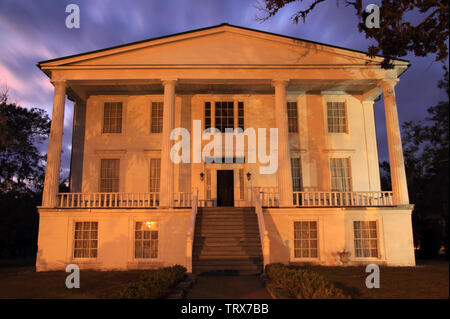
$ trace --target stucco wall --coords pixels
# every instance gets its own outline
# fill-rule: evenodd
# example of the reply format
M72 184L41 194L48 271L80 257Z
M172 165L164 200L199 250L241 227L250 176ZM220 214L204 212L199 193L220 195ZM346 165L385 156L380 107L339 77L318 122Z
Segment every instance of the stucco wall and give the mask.
M186 265L186 234L188 229L190 214L189 210L160 211L154 210L117 210L77 211L73 210L61 212L53 211L44 211L40 210L40 217L38 247L36 266L37 271L65 269L67 264L76 264L83 268L107 270L122 270L140 268L149 268L165 266L176 264ZM153 221L158 222L159 228L158 258L147 260L138 260L134 258L134 225L135 221ZM98 257L92 260L73 259L74 223L77 221L98 221Z
M384 264L392 266L415 266L415 261L412 238L411 210L390 208L363 209L359 208L350 209L342 208L316 208L312 209L265 209L264 214L265 226L269 232L271 257L270 262L280 262L284 263L295 262L310 262L325 265L339 265L339 259L336 253L345 250L351 252L350 264ZM319 258L311 259L294 258L293 244L294 234L294 221L317 221L318 229ZM376 221L378 233L378 258L363 258L355 256L354 242L353 221Z
M299 133L289 133L289 143L292 157L301 157L304 190L330 190L329 157L351 157L351 166L352 186L354 191L378 191L380 188L375 126L373 115L373 104L360 101L357 97L337 93L309 94L288 92L287 99L298 103L298 121ZM161 134L150 133L150 106L152 101L162 101L162 95L117 95L113 96L92 96L88 99L86 111L86 125L82 187L82 192L98 192L99 184L100 158L120 158L120 192L147 192L149 188L149 158L160 157L160 146ZM274 97L270 94L234 94L222 95L200 94L182 94L176 96L175 109L175 127L185 127L193 135L192 120L201 120L204 129L204 101L228 100L243 101L245 109L245 128L267 128L266 140L267 154L269 150L269 129L275 126L275 116ZM212 173L212 198L216 197L215 188L215 170L220 169L244 168L244 174L252 173L251 181L244 180L244 188L253 187L277 187L276 174L260 175L259 169L262 165L257 158L257 163L233 164L175 164L175 192L189 192L193 186L199 188L201 199L206 195L205 183L200 180L200 173L209 169ZM331 134L327 132L326 101L341 101L346 103L348 126L348 133ZM122 134L102 134L103 104L108 101L121 101L123 105ZM235 176L236 199L240 187ZM248 143L245 137L245 149L247 153ZM210 141L202 141L202 148Z

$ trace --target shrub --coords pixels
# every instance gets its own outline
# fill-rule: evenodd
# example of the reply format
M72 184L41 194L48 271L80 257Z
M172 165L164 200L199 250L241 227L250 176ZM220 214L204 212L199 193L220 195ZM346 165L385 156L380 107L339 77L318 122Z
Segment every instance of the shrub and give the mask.
M118 294L118 298L135 299L155 299L164 297L174 285L181 281L186 271L185 267L178 265L174 265L176 266L162 268L157 270L151 271L147 274L143 275L137 282L129 284L122 289Z
M272 264L267 265L265 270L268 277L275 286L285 291L292 297L299 299L337 299L350 298L342 292L342 290L336 287L318 274L312 271L286 266L280 263Z

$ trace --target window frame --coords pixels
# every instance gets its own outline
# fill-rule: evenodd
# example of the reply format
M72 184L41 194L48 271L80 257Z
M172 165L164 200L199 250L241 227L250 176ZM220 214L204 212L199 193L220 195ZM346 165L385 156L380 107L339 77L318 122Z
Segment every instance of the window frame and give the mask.
M133 260L140 261L156 261L161 259L160 256L160 222L156 220L148 220L152 218L150 218L145 220L144 219L134 220L132 226L133 224L132 241L132 252ZM149 258L141 257L136 257L136 227L137 223L145 223L147 222L153 222L158 223L158 228L155 230L150 230L150 232L155 231L157 232L157 244L156 257L147 257ZM141 238L141 242L145 242L145 238ZM149 238L150 243L153 239Z
M382 254L381 238L380 223L379 219L374 217L369 217L372 219L369 219L364 217L362 218L356 219L352 219L351 222L351 234L352 234L351 238L352 246L353 246L352 253L353 258L357 261L364 260L378 260L382 259L383 253ZM356 247L355 226L354 228L355 222L375 222L376 232L377 253L377 257L369 256L356 256ZM366 240L370 240L372 238L368 237L370 238L366 238Z
M100 224L98 220L94 219L89 219L83 220L79 219L76 219L72 220L72 245L70 253L71 255L70 260L75 261L78 263L86 263L95 262L99 260L99 240ZM97 250L96 257L75 257L75 244L76 224L79 223L97 223L97 239L96 237L97 244L95 249ZM90 253L91 248L87 248L90 250L88 250Z
M291 154L290 159L291 170L292 186L293 192L299 192L303 191L304 187L303 179L302 162L302 157L300 156L292 156ZM300 188L299 190L295 190L294 187L294 181L293 168L292 161L294 160L298 160L299 167L298 165L299 179Z
M162 134L164 125L164 104L163 100L150 100L149 113L149 119L150 123L149 128L149 132L151 135L156 134ZM160 116L161 122L161 131L159 132L153 132L153 120L154 122L153 115L153 105L154 103L161 104L161 118Z
M304 216L302 217L292 216L289 221L290 227L289 225L290 231L290 262L305 262L318 263L323 261L322 251L324 251L323 242L324 244L323 237L322 227L323 223L323 217L319 216L314 216ZM317 230L317 257L295 257L295 236L294 223L297 222L316 222Z
M149 160L149 167L148 165L149 171L149 178L148 189L150 193L156 192L157 191L152 191L151 185L152 179L152 161L155 160L159 160L159 174L158 179L159 189L156 193L160 193L161 189L161 158L159 157L150 157Z
M102 156L100 159L99 165L99 169L98 192L101 193L119 193L121 189L121 158L119 157L112 157ZM105 160L117 160L118 164L117 191L102 191L102 162Z
M299 104L297 100L293 101L289 100L287 100L286 105L286 111L288 122L288 133L291 134L298 134L299 132ZM295 130L291 132L290 119L292 119L293 118L289 116L290 114L289 109L289 105L295 103Z
M129 226L129 233L130 235L128 243L129 247L128 252L128 261L130 268L139 268L139 265L144 265L144 267L155 265L159 266L164 259L164 246L162 242L165 234L162 221L160 217L156 216L148 216L148 218L142 217L130 218L128 226ZM135 232L136 222L149 222L147 221L158 222L158 251L157 258L135 258Z
M353 184L352 169L351 156L330 156L328 159L328 163L330 182L330 191L333 192L353 192ZM348 176L347 178L349 183L349 190L333 190L333 179L332 172L333 172L332 168L332 164L331 164L333 159L345 159L347 164L347 168Z
M102 128L101 130L102 134L107 135L116 135L123 134L124 132L124 114L125 108L124 104L125 104L123 100L119 99L112 100L108 99L109 100L103 100L102 103ZM106 104L113 104L115 103L120 103L121 105L121 122L120 120L121 125L120 132L105 132L105 121L106 119L105 114L106 108Z

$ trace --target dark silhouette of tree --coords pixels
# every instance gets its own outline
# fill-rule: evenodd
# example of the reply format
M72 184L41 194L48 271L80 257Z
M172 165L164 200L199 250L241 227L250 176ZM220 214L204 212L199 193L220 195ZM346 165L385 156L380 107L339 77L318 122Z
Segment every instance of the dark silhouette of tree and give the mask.
M415 206L413 214L413 223L416 243L420 246L421 256L434 258L442 244L448 249L448 226L449 203L448 197L449 189L449 100L440 102L436 105L427 109L429 115L425 122L407 122L403 124L403 137L405 162L410 200ZM445 89L449 95L449 83L446 79L440 82L440 87Z
M406 56L410 52L422 57L431 54L436 54L435 61L441 61L446 71L445 63L448 57L449 16L448 11L449 7L448 1L440 0L383 0L380 9L380 28L367 28L365 22L367 14L361 0L349 1L343 1L345 5L354 7L359 18L358 30L365 33L366 38L374 39L378 44L369 47L368 52L370 58L381 54L384 58L382 65L383 69L392 67L392 59ZM276 15L287 4L297 2L301 8L291 17L292 21L297 24L301 19L304 23L309 14L326 0L319 0L311 1L308 5L302 6L303 0L261 0L258 8L265 14L257 19L264 21ZM421 17L420 22L414 24L410 17L412 12L416 13L414 17ZM339 6L340 1L336 2Z
M0 258L32 258L36 256L38 225L38 215L36 207L41 204L45 162L46 156L41 154L37 148L38 144L48 137L50 126L50 121L44 110L36 109L27 109L12 103L8 103L7 94L0 102L0 216Z

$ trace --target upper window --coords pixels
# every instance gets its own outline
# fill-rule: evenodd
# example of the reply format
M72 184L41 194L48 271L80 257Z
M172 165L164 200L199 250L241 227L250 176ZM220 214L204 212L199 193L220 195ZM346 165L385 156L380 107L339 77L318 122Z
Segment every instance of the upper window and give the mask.
M347 133L347 128L346 111L344 102L327 102L327 110L328 132L331 133Z
M288 132L291 133L298 133L298 117L297 106L297 102L287 102L287 106L288 124Z
M302 191L302 183L301 164L301 159L299 158L291 158L291 169L292 179L293 191L296 192Z
M354 231L354 237L355 253L355 257L378 257L378 250L377 229L377 225L376 221L353 221Z
M294 258L318 258L318 240L317 221L295 221L294 224Z
M101 159L100 180L100 192L119 192L119 173L120 159Z
M134 235L135 242L135 258L142 258L146 259L151 258L158 258L158 222L146 221L144 222L135 222L135 237Z
M122 133L122 102L105 102L104 105L104 114L103 133Z
M232 102L215 102L215 127L221 132L225 132L225 128L230 128L234 130L234 102L230 101Z
M163 102L152 102L151 107L151 133L162 133L163 121Z
M73 258L97 258L98 234L98 222L75 222L74 241Z
M160 170L161 160L158 158L154 158L150 159L150 186L149 188L150 192L159 192L160 190Z
M348 158L330 158L330 162L331 184L331 191L351 191L352 187L351 186L350 163L349 165L350 159Z

